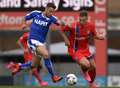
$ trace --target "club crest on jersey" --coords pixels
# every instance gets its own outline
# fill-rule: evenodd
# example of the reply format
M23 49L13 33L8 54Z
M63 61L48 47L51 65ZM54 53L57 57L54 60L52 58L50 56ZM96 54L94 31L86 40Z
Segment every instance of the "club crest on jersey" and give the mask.
M48 24L48 22L43 21L35 19L35 23L40 25L43 26L47 26Z

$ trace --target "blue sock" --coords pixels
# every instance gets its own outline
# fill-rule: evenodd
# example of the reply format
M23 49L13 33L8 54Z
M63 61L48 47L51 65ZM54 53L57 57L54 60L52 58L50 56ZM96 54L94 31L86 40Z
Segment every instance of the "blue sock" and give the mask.
M47 58L48 59L44 59L45 65L48 70L48 71L52 77L53 75L54 77L54 72L52 64L51 59Z
M20 64L20 69L27 69L31 67L32 63L31 61L29 62Z

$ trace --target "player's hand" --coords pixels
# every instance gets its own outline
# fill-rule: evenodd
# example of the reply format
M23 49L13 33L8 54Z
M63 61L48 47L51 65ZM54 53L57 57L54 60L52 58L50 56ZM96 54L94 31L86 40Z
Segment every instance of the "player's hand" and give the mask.
M106 30L105 29L101 29L97 31L97 38L101 40L105 39L106 37Z
M60 25L61 23L61 26L65 26L66 25L64 21L61 21Z
M27 28L32 24L32 20L28 20L30 21L24 21L22 27L22 29L26 29Z
M26 29L27 27L26 23L25 25L24 23L21 27L21 29Z

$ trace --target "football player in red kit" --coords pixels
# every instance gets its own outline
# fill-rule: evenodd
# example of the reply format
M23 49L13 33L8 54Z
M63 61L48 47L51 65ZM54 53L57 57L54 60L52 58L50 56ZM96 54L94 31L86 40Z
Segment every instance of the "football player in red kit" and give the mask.
M62 31L60 31L61 34L64 39L66 44L68 47L68 52L69 54L80 66L84 75L84 77L89 83L90 88L96 88L96 86L94 82L94 81L96 74L96 68L95 63L94 56L90 51L89 44L89 40L90 38L102 40L105 39L106 32L104 31L100 33L98 30L98 33L95 29L95 25L90 22L86 21L88 20L88 12L84 10L81 10L80 13L80 18L79 22L74 22L76 23L71 24L71 26L65 25L62 26ZM68 39L66 36L63 32L66 32L64 31L69 31L70 33Z

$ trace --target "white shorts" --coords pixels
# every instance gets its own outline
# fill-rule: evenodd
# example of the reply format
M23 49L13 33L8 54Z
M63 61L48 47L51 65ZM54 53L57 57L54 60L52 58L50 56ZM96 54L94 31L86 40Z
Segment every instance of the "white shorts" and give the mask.
M36 47L39 46L45 46L45 44L40 42L40 41L34 39L30 39L29 41L28 39L28 45L29 47L32 51L33 53L35 51L36 53Z

